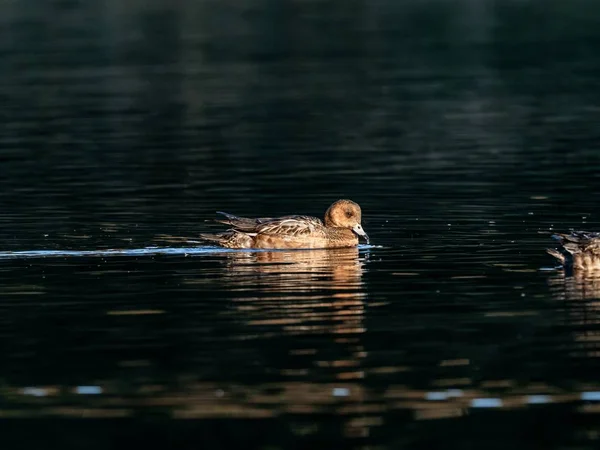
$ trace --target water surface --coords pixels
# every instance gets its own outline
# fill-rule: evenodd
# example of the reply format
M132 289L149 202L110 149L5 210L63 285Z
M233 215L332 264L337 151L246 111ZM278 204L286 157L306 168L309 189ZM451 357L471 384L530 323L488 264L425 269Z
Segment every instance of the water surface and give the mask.
M50 444L62 448L128 447L156 443L165 447L256 448L589 448L598 437L598 284L594 278L565 278L545 251L554 230L600 229L596 203L600 105L597 6L593 1L557 2L428 1L420 2L212 2L5 2L0 8L0 96L3 105L0 138L0 376L4 435L31 449ZM337 198L351 198L363 206L363 224L374 245L353 249L286 252L223 251L198 243L199 232L220 229L208 221L218 209L241 215L269 216L296 213L320 216Z

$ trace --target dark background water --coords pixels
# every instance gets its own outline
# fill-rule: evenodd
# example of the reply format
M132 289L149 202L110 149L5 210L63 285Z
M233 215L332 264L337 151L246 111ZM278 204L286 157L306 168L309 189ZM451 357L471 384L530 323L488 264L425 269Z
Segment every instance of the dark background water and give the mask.
M600 7L595 1L201 1L101 2L67 0L0 3L0 409L2 436L16 448L115 448L157 444L167 448L593 448L599 437L598 284L596 280L565 279L545 252L551 230L600 229L597 208L600 127ZM308 214L321 216L332 200L349 197L363 206L363 224L375 247L331 252L217 252L194 243L200 232L217 228L204 222L218 209L247 215ZM152 246L196 250L138 252ZM51 256L46 250L72 250L76 253ZM101 253L107 249L127 250L122 256Z

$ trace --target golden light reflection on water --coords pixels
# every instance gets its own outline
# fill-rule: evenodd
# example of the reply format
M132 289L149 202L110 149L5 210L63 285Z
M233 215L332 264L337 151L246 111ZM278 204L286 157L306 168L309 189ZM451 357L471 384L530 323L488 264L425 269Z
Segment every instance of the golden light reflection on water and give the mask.
M565 319L566 325L570 327L573 340L569 347L569 355L573 358L600 358L600 330L597 329L600 322L600 271L579 271L572 274L566 274L561 271L549 278L549 284L554 298L564 302Z
M241 314L240 319L250 326L258 327L262 326L277 327L277 332L283 334L296 334L325 333L335 335L343 335L347 339L363 333L365 329L363 324L366 294L363 288L362 276L365 259L360 257L357 248L351 249L321 250L286 252L235 253L229 255L227 267L229 279L233 290L243 292L249 287L254 295L249 296L243 295L234 296L235 307ZM335 338L342 340L341 336Z
M304 402L309 392L299 396L289 396L286 408L291 412L301 413L314 412L322 402L333 403L336 414L346 417L344 427L346 436L368 436L370 426L380 423L381 417L356 417L364 412L359 407L364 398L364 389L358 385L348 386L348 382L364 379L363 361L367 354L361 339L366 330L364 323L365 305L367 298L362 278L367 256L359 254L358 248L280 252L229 253L225 270L233 293L233 302L239 320L247 326L249 335L254 339L296 337L285 349L289 356L287 365L279 368L279 373L295 386L320 391L324 383L314 381L315 371L327 380L343 382L339 387L331 387L310 402ZM319 341L300 339L310 335L320 337ZM329 349L332 345L337 349L333 353ZM376 410L383 411L379 405Z
M600 271L596 272L592 271L576 272L572 274L565 274L562 270L549 277L549 282L554 298L561 300L591 300L593 304L598 303L600 306ZM595 303L593 300L599 301Z

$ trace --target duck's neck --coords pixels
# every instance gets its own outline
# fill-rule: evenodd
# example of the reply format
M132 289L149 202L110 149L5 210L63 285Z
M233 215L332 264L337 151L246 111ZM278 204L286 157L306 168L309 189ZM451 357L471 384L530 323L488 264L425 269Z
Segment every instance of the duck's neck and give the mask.
M329 230L330 240L340 240L346 241L353 240L358 242L358 236L354 232L347 228L335 227L330 227Z

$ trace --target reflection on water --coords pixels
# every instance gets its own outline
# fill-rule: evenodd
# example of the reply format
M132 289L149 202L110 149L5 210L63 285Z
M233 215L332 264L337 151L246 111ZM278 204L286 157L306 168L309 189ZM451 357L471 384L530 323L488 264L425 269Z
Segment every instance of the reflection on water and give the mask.
M358 249L341 249L332 251L269 252L242 255L236 254L229 255L226 274L234 292L233 299L244 320L250 325L261 325L269 324L282 327L277 333L296 333L325 332L335 334L354 334L363 332L361 324L365 298L361 279L363 262L358 259ZM253 295L236 297L236 291L249 291ZM261 296L256 298L257 289Z
M549 284L555 298L563 302L567 326L572 329L572 343L568 346L570 349L569 356L576 361L582 358L600 358L600 271L576 271L570 276L561 271L549 279Z
M289 375L294 379L314 379L322 369L329 371L328 377L332 380L349 380L363 377L361 361L366 355L360 336L365 332L364 315L367 300L362 281L362 272L366 254L360 258L357 248L347 249L257 253L244 255L229 255L227 267L227 279L231 280L232 298L240 320L248 326L248 332L252 339L279 338L287 337L295 339L294 348L289 349L289 368L282 368L282 373ZM312 335L320 337L319 346L323 346L328 340L333 347L322 353L302 337ZM261 296L256 296L257 289Z
M364 316L367 300L362 277L368 253L360 254L357 248L342 249L248 253L231 253L223 263L224 276L232 292L232 304L236 313L235 318L246 326L247 334L240 339L254 341L258 347L275 339L280 342L281 364L278 369L281 380L270 388L281 390L278 402L286 413L301 414L325 412L341 416L340 425L347 436L367 436L369 424L380 422L380 418L372 415L381 411L381 406L360 406L366 392L360 385L333 384L337 381L344 383L362 379L364 375L362 362L367 355L361 338L365 331ZM320 381L326 381L325 385L314 385ZM251 403L260 400L252 398Z
M555 298L561 300L586 300L591 301L596 300L600 300L600 271L576 271L571 274L566 273L560 269L554 276L549 277L549 284Z

